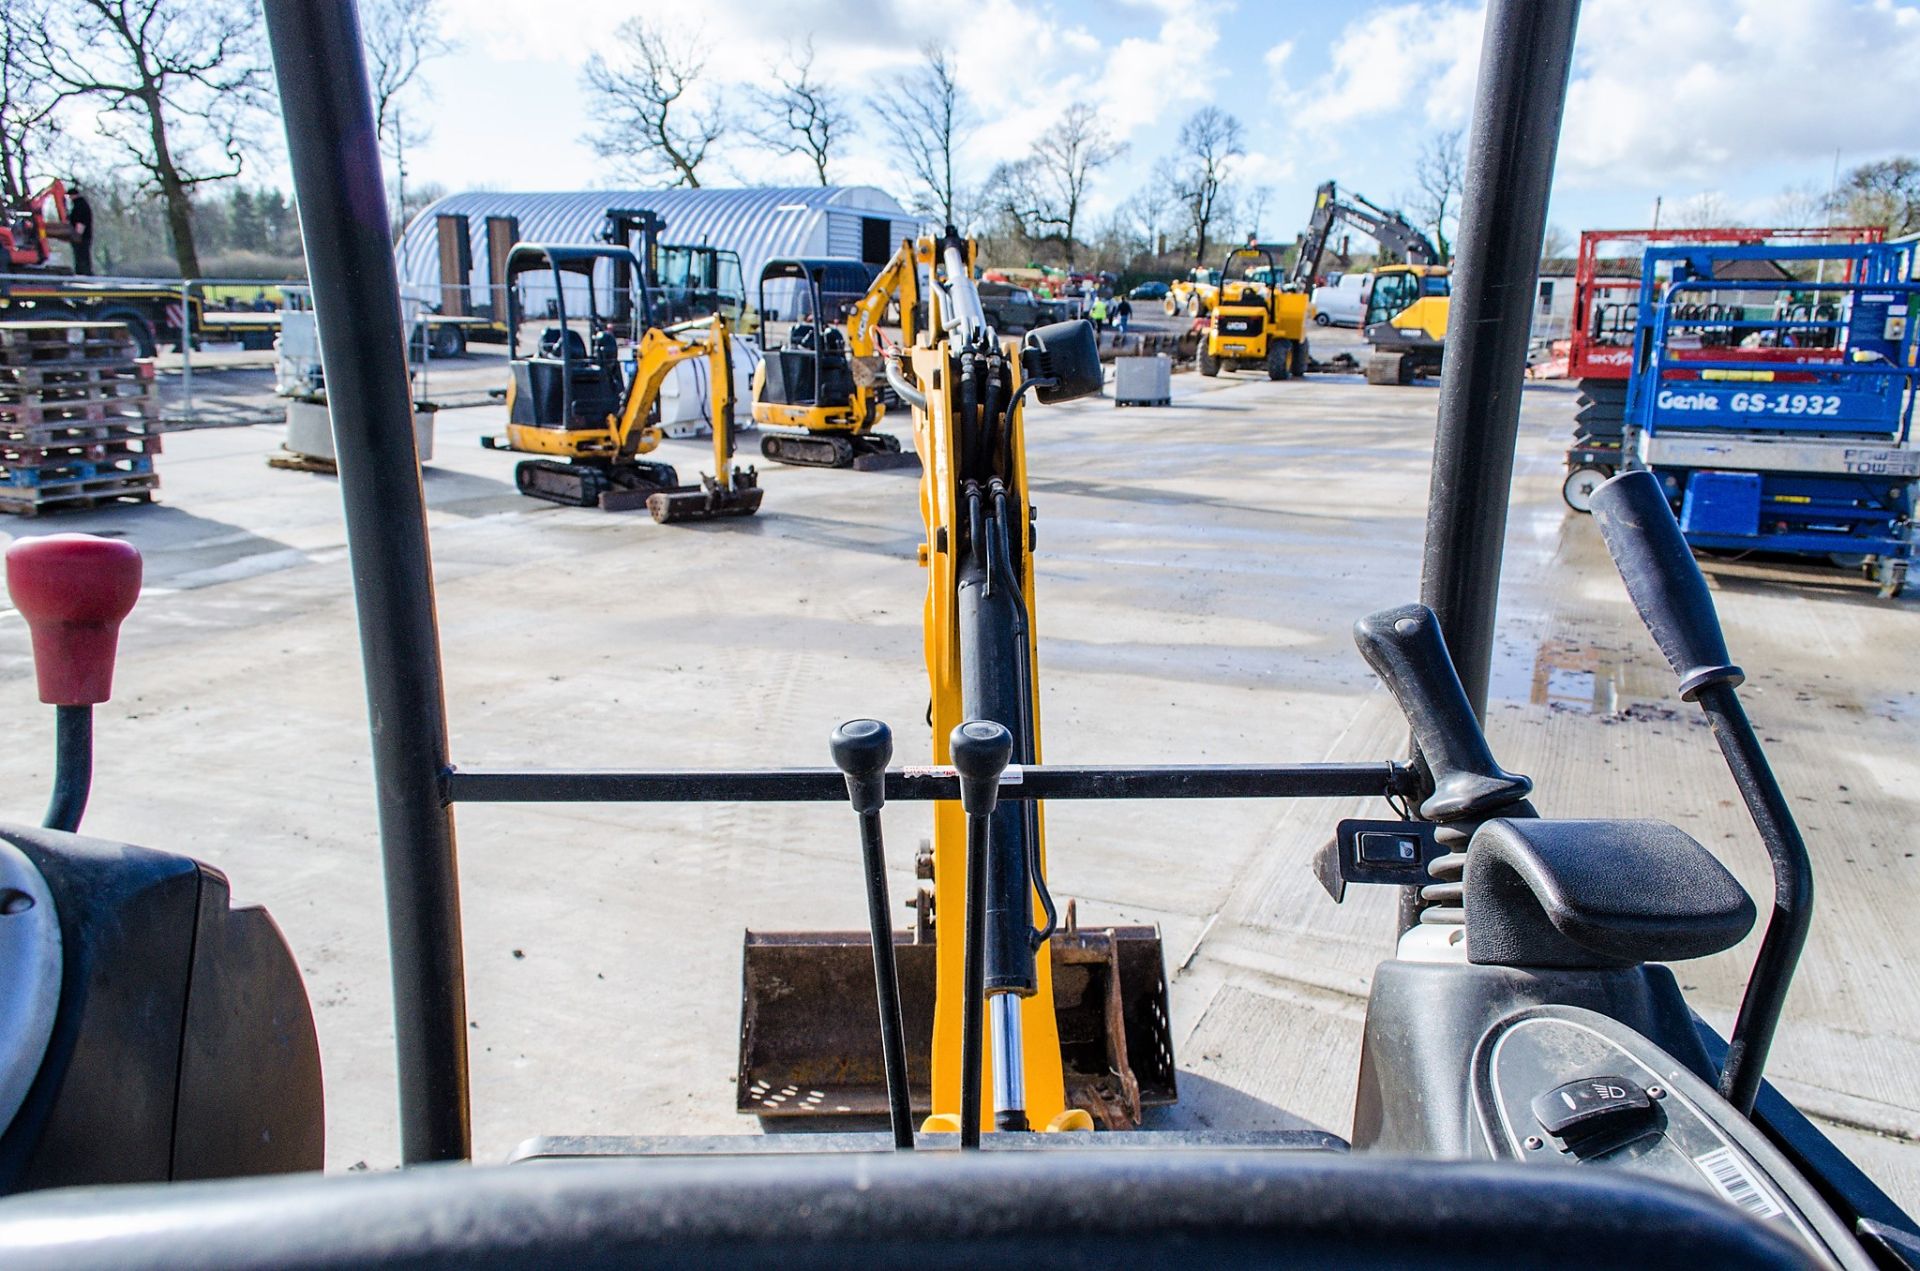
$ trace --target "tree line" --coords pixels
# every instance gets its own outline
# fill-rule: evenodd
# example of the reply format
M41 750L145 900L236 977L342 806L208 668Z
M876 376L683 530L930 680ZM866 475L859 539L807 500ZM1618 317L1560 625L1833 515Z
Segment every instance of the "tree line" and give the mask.
M57 173L83 188L94 210L97 264L111 272L208 276L206 252L222 272L284 276L300 268L297 225L285 194L245 185L250 160L274 146L278 125L260 12L252 0L0 0L0 197L17 207ZM427 95L420 70L452 47L438 36L440 0L362 0L360 7L381 149L392 165L398 212L407 210L407 154L427 133L414 104Z
M709 49L641 16L622 23L581 73L594 125L586 138L616 175L648 184L698 187L723 152L742 145L805 165L821 185L831 184L852 138L873 129L912 211L981 237L992 259L1159 274L1217 258L1223 244L1264 235L1272 191L1248 179L1246 126L1217 105L1194 110L1142 185L1096 221L1092 193L1127 149L1089 102L1073 102L1034 137L1029 148L973 180L961 152L983 115L965 91L955 52L936 43L861 100L826 82L809 41L796 46L730 111L721 94L702 91ZM278 130L260 15L252 0L0 0L0 197L17 206L54 173L78 178L95 207L98 261L111 271L184 275L298 272L298 228L284 196L246 180ZM440 191L413 181L408 158L428 135L426 67L454 49L439 33L442 0L363 0L360 5L376 125L398 226ZM1830 192L1787 191L1782 214L1800 222L1885 224L1893 235L1920 232L1920 159L1898 156L1854 167ZM1396 196L1447 258L1465 184L1460 133L1456 130L1427 137L1409 169L1413 185ZM1675 208L1676 217L1731 220L1723 201L1704 195ZM1284 209L1290 232L1299 213Z

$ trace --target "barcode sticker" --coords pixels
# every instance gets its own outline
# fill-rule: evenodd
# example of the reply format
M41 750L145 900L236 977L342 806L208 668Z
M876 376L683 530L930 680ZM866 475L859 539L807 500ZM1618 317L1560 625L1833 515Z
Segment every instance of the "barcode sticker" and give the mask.
M1694 1158L1694 1163L1728 1202L1762 1219L1780 1216L1785 1212L1755 1178L1744 1160L1730 1148L1722 1148Z
M918 766L904 766L900 771L904 777L952 778L957 775L956 770L950 765L922 765ZM999 778L998 785L1017 785L1024 783L1024 767L1019 764L1009 764Z

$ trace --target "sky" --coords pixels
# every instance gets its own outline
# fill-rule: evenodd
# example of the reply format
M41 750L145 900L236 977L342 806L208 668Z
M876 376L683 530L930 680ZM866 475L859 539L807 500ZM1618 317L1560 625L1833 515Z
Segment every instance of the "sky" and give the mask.
M788 49L811 37L817 72L858 104L859 127L833 177L906 194L884 153L885 110L868 100L889 73L913 65L929 40L950 45L978 121L965 138L966 179L980 181L996 161L1024 156L1032 138L1074 101L1090 102L1127 151L1095 179L1090 208L1095 222L1149 181L1153 162L1173 149L1181 120L1208 103L1236 115L1247 128L1247 152L1235 175L1242 190L1267 189L1261 234L1290 239L1305 223L1314 187L1327 178L1391 207L1413 192L1412 162L1426 138L1468 124L1485 10L1471 0L1326 3L1322 0L943 0L701 0L447 0L442 29L460 47L425 71L428 96L411 113L431 119L431 137L411 158L412 179L458 189L569 189L621 184L584 140L592 125L580 67L623 16L642 13L709 50L705 91L744 109L743 86L766 83ZM1920 146L1920 0L1585 0L1549 221L1565 230L1646 225L1660 197L1668 214L1704 196L1750 224L1776 219L1788 186L1824 194L1836 170ZM810 166L725 141L701 176L708 186L811 182Z

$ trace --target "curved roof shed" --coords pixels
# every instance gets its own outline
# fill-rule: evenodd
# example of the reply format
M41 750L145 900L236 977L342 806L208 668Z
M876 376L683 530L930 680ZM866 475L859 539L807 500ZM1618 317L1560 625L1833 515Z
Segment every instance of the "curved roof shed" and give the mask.
M842 257L883 264L901 239L915 235L919 223L888 194L870 186L636 190L616 189L548 193L472 192L442 197L415 216L402 234L396 250L401 284L422 291L469 284L467 311L485 311L495 263L513 242L582 243L598 241L609 209L647 209L665 220L662 242L716 246L737 252L750 295L764 262L781 256ZM464 235L453 219L465 218Z

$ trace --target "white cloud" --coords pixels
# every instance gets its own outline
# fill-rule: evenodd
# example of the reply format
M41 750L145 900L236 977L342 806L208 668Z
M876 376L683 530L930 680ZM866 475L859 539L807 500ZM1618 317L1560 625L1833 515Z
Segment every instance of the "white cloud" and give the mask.
M1732 183L1762 167L1830 158L1836 148L1862 157L1910 145L1920 133L1920 95L1913 91L1915 65L1920 65L1920 8L1886 0L1589 0L1583 5L1558 162L1558 177L1570 188ZM1330 70L1301 87L1288 81L1292 50L1283 44L1268 52L1267 67L1274 101L1295 106L1295 122L1327 162L1357 148L1362 133L1371 144L1389 136L1411 155L1417 132L1467 123L1477 74L1484 8L1451 0L1407 0L1368 12L1346 24L1329 49Z
M1285 55L1276 62L1277 48L1268 52L1268 70L1294 110L1296 123L1308 133L1321 133L1382 116L1405 120L1410 114L1430 126L1455 126L1464 123L1470 108L1484 20L1479 8L1417 0L1376 10L1348 24L1330 47L1331 70L1299 89L1284 84Z
M1920 97L1914 93L1914 67L1920 64L1920 11L1881 0L1867 4L1836 0L1591 0L1583 9L1575 78L1569 94L1559 173L1568 185L1644 184L1659 180L1710 183L1736 177L1744 167L1830 157L1838 146L1855 155L1909 146L1920 133Z

